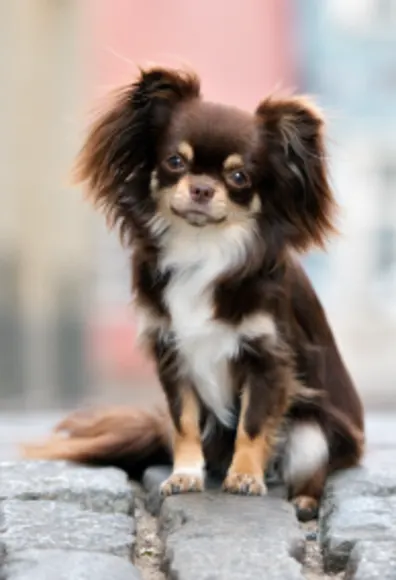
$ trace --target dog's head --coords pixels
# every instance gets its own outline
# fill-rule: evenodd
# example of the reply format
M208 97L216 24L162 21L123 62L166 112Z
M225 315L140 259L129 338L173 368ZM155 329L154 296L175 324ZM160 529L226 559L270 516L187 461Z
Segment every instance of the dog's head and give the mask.
M260 235L264 242L282 247L289 246L301 251L313 245L323 246L326 237L332 230L332 215L335 204L327 176L323 140L323 119L314 106L303 98L278 99L266 98L252 114L233 108L204 101L201 97L199 81L195 75L157 68L142 72L135 83L122 89L108 111L99 118L89 134L78 161L78 179L86 181L95 201L103 204L114 221L121 221L122 232L133 236L162 236L168 229L191 228L203 231L222 231L237 224Z

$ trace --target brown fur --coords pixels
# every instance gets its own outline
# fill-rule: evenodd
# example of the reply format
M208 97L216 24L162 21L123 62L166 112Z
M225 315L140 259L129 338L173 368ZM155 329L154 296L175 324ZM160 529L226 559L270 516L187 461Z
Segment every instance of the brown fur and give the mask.
M332 470L357 464L365 444L362 405L342 360L322 306L294 254L315 247L324 247L327 237L334 232L335 201L327 177L322 116L306 98L265 99L253 114L202 100L197 76L159 68L142 72L137 81L120 91L113 105L94 123L77 162L77 180L86 182L94 203L103 206L112 226L118 224L123 241L133 249L132 280L137 306L147 319L144 342L156 362L160 381L168 400L169 416L122 410L89 418L70 417L63 426L69 430L68 439L53 439L41 446L27 448L29 456L121 463L134 474L154 460L169 461L172 430L175 465L188 447L190 460L204 455L209 470L226 473L225 488L231 492L262 493L262 474L275 450L277 437L284 427L302 421L319 423L329 448L329 463L299 490L290 488L290 497L303 496L312 499L295 501L305 507L319 500L326 477ZM238 351L229 361L234 413L239 422L238 431L224 427L202 401L186 366L175 332L166 292L181 271L179 266L161 266L169 244L167 236L174 234L182 247L196 229L203 240L207 230L220 238L236 225L247 259L238 259L213 279L207 289L211 296L212 320L240 336ZM202 488L199 482L178 476L168 482L165 492ZM214 426L210 439L200 441L199 432L210 419ZM262 333L252 326L255 321L263 325ZM265 317L274 324L274 333L268 325Z
M238 493L242 492L251 495L262 495L266 490L264 480L264 473L273 452L274 442L285 411L287 407L278 406L279 413L269 417L265 422L260 421L257 428L252 429L252 421L248 414L253 409L250 398L254 392L246 388L242 393L241 407L233 457L224 484L224 489L233 493Z

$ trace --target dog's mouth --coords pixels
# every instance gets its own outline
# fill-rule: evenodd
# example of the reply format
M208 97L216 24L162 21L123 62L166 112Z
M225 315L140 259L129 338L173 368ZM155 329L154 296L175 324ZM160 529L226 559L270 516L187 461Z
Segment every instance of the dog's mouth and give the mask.
M171 211L177 216L182 218L190 224L196 227L202 227L206 225L213 224L218 224L226 220L226 216L216 217L213 216L204 209L192 208L188 208L184 210L178 209L171 205Z

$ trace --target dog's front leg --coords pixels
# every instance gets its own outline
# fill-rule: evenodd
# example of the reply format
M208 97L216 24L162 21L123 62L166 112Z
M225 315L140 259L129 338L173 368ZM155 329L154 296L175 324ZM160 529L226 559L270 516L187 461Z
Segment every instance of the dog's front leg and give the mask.
M156 338L153 351L157 365L158 376L167 399L170 415L172 420L173 462L173 469L171 475L161 486L161 494L166 495L195 491L202 491L204 486L204 457L201 443L200 430L200 405L191 383L181 370L182 365L171 334L167 335L159 334Z
M200 410L199 403L195 394L191 388L187 385L180 385L179 399L177 404L178 410L177 415L175 415L175 410L172 414L174 426L173 447L173 466L172 475L161 485L161 494L166 495L197 491L202 491L204 487L204 458L201 443L199 423ZM170 407L172 411L172 405Z
M295 378L293 365L286 349L278 348L266 348L265 341L257 341L254 345L250 345L240 363L245 370L246 379L241 394L241 406L234 452L232 461L223 485L224 490L230 493L249 495L263 495L267 492L264 480L264 474L268 463L271 457L279 428L287 410L295 384Z

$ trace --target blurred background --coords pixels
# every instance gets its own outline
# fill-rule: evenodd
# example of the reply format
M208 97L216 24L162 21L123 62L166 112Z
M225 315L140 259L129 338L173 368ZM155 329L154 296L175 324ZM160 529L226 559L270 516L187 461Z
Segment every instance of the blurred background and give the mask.
M0 153L0 433L3 443L13 430L36 424L43 430L52 417L78 405L126 402L146 403L160 395L151 367L134 346L135 324L130 304L130 277L127 253L121 249L116 236L107 231L103 219L84 201L81 191L69 187L69 171L84 135L92 109L109 90L135 76L137 65L154 62L176 66L188 64L202 76L204 96L251 109L271 91L311 93L326 112L329 124L329 150L333 183L341 208L341 236L330 244L328 254L313 253L304 259L309 274L326 307L340 346L369 410L392 410L396 403L396 207L396 0L167 0L16 0L0 2L0 122L1 130Z

